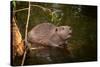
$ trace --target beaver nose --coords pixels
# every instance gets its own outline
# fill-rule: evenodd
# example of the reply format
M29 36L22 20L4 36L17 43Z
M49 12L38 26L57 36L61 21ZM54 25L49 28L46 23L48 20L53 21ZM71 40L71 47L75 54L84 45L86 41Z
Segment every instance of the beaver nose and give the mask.
M65 46L62 44L57 47L62 48Z

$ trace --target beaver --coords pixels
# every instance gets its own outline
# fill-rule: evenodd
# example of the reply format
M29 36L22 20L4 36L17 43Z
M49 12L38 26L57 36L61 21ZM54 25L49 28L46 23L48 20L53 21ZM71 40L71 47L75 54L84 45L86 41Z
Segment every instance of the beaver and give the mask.
M31 31L29 31L28 36L28 41L31 43L42 44L40 45L47 46L59 47L63 46L61 45L64 44L69 37L70 39L72 31L70 26L60 26L58 27L50 23L42 23L40 24L36 25L38 26L33 27Z
M34 49L36 48L36 50L29 50L27 53L25 64L25 65L36 64L43 64L56 63L60 63L64 62L63 63L71 60L70 56L70 52L67 47L64 46L67 44L66 40L71 37L72 30L70 26L55 26L54 24L50 23L42 23L40 24L39 24L32 28L33 29L29 31L28 34L28 40L27 40L30 44L31 42L31 48L35 48Z

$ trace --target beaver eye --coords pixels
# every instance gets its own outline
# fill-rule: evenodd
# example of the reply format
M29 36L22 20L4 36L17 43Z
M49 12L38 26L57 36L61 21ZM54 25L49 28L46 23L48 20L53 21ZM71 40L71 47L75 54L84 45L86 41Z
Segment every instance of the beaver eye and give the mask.
M57 27L55 31L58 31Z

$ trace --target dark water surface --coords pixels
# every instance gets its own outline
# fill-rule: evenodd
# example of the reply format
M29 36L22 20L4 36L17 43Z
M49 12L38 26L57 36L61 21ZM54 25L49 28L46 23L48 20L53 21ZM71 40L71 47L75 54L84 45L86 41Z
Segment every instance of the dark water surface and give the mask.
M31 7L31 13L29 21L29 26L28 31L32 29L32 27L33 27L38 24L47 21L54 24L58 26L64 25L68 25L71 26L73 31L72 36L69 40L68 43L68 48L75 58L74 57L74 62L87 61L96 61L97 59L97 6L80 5L75 5L63 4L47 3L42 3L32 2L31 5L37 5L50 9L52 12L56 12L54 13L55 15L51 16L50 17L48 9L47 11L42 11L44 10L38 7ZM26 10L24 11L16 12L16 16L18 23L17 23L18 25L23 38L24 40L25 31L25 27L27 19L27 13L28 11ZM27 58L31 59L25 62L27 64L39 64L34 62L37 62L37 60L35 56L34 57L34 52L33 52L32 51L31 56L31 57L28 56L25 58L29 59ZM28 2L22 2L18 1L20 2L16 2L16 10L24 8L27 8L28 6ZM59 49L55 50L54 52L52 51L50 52L57 53L58 50L59 52ZM68 58L64 59L62 63L64 62L65 63ZM20 66L20 61L19 63L18 59L15 65L17 65L17 63L18 61ZM54 57L53 55L54 60L56 60L56 56L55 58L56 54ZM62 57L58 52L58 54L57 56L61 56ZM43 59L40 59L42 58L38 59L40 61ZM57 15L59 17L56 17L54 16ZM62 54L66 54L66 52L65 52ZM67 55L62 56L64 57ZM44 62L46 61L44 60L43 60ZM57 61L59 61L58 59ZM60 19L62 20L59 20ZM33 53L33 55L32 54Z

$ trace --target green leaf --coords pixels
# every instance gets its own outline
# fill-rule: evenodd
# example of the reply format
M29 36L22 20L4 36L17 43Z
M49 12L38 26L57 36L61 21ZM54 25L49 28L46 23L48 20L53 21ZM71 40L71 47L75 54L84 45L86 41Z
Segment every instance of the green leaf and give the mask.
M13 6L16 7L16 2L15 1L17 0L13 0Z

